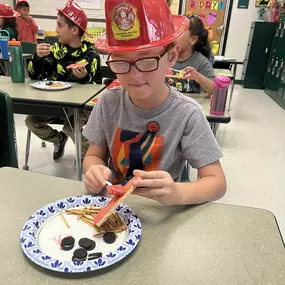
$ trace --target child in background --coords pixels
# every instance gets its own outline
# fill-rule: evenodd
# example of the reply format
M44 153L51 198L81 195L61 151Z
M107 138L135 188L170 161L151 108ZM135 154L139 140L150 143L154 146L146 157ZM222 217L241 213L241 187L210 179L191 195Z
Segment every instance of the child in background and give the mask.
M134 186L139 187L133 193L154 200L166 205L185 204L196 204L218 199L223 196L226 190L226 184L224 174L219 161L222 155L214 136L198 103L165 84L165 76L167 68L171 68L176 62L179 54L179 45L175 42L188 28L189 20L182 16L172 16L165 0L157 0L156 4L159 9L159 13L153 7L153 0L105 0L106 25L107 31L97 40L96 45L98 49L109 53L107 63L111 70L115 73L122 87L117 87L107 90L99 99L93 110L83 133L90 143L83 165L86 172L85 179L85 186L91 193L98 194L106 185L107 180L117 183L124 183L135 175L139 175L142 179L134 182ZM200 179L192 183L180 183L180 177L187 160L193 168L197 168ZM107 167L105 163L110 155L110 162Z
M70 0L63 9L59 10L57 17L57 26L56 30L58 37L58 42L51 46L45 43L37 45L36 53L32 60L28 66L29 76L35 80L41 80L47 78L50 80L54 80L70 82L76 82L82 84L92 84L101 83L102 80L100 70L100 58L93 44L89 42L80 40L87 29L87 17L85 13L77 3ZM54 161L60 161L64 154L65 145L69 136L74 142L74 134L67 120L64 124L63 131L59 132L51 127L50 124L57 120L57 118L53 118L34 116L28 116L26 119L26 126L36 135L41 139L50 142L54 144L54 150L53 157ZM88 112L84 110L80 115L81 128L85 125L88 117ZM88 147L88 141L82 136L82 157L84 157ZM88 64L85 66L77 67L70 69L66 68L73 63L77 63ZM74 121L73 117L69 119L73 126Z
M37 39L36 39L38 32L38 27L36 23L33 18L29 15L30 7L29 3L25 0L19 0L16 4L15 9L19 14L16 18L19 32L18 39L20 41L33 42L37 43Z
M16 21L15 16L16 18L16 14L10 6L6 4L0 4L0 29L2 30L6 30L9 32L10 36L10 40L15 39L17 40L18 38L18 30Z
M208 38L208 32L204 27L203 23L198 16L187 16L190 22L189 28L177 41L180 46L180 50L178 60L172 70L168 71L167 83L183 92L196 93L200 93L201 87L207 94L212 95L213 91L213 81L215 77L214 71L209 59L211 55L211 50ZM178 76L180 72L182 76L171 77L171 73Z

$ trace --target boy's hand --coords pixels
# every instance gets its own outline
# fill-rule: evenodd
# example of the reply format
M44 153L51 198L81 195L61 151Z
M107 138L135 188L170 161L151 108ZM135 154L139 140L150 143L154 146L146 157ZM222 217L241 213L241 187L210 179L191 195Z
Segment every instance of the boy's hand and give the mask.
M191 67L187 67L184 69L183 78L186 79L190 79L196 81L198 80L199 73L195 68Z
M50 44L44 43L40 44L37 45L36 53L38 57L44 57L49 55L50 53Z
M88 73L86 68L84 67L80 67L76 68L73 68L72 71L75 76L79 79L82 79L86 77Z
M146 188L136 189L133 193L146 198L153 199L164 205L174 205L180 203L180 199L179 194L176 188L176 184L169 173L165 171L152 171L148 172L139 170L135 170L133 175L137 175L144 179L137 180L134 182L134 186L139 187L144 187Z
M106 180L110 180L111 174L111 170L107 167L103 165L95 165L91 166L87 172L86 172L84 181L85 187L88 191L92 193L97 194L106 186Z

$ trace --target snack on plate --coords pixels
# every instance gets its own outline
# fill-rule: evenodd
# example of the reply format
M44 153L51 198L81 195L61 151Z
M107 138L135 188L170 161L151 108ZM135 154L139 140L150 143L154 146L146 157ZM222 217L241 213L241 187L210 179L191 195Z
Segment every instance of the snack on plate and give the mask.
M75 208L67 210L65 211L69 215L75 215L79 218L78 219L92 227L97 230L97 233L93 236L102 236L104 233L109 232L119 233L127 229L127 227L123 220L121 218L118 213L112 213L100 227L93 225L93 221L97 214L101 209L102 208L90 207L86 207L77 209Z
M92 240L87 238L81 238L78 243L80 247L86 249L87 251L91 251L95 249L96 245L95 241Z
M54 88L63 88L64 86L64 84L60 82L52 82L52 84L51 85L47 85L49 89L50 87L51 89Z
M83 62L79 63L76 63L68 65L66 68L69 69L77 68L84 67L89 64L87 63L89 62Z
M61 240L61 249L65 251L69 251L69 250L73 249L75 243L75 239L73 237L69 236L64 238Z

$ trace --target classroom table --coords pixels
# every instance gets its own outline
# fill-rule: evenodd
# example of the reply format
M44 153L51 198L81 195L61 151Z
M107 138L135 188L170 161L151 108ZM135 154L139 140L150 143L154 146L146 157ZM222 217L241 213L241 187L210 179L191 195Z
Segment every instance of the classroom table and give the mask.
M83 109L86 103L95 95L101 92L105 87L104 85L96 84L97 85L89 84L80 84L72 83L72 88L61 91L44 91L33 88L29 85L35 81L30 80L26 80L25 83L12 84L10 77L0 77L0 90L5 91L12 99L14 113L31 115L52 117L61 118L66 118L66 114L70 115L74 113L74 128L76 151L76 174L77 180L82 180L81 145L81 133L79 115L79 111Z
M0 284L19 285L40 284L51 285L88 285L92 284L103 285L123 284L128 285L171 285L176 284L215 285L244 284L249 285L264 284L285 285L285 256L284 245L274 215L266 210L215 203L207 203L197 206L177 206L169 207L161 205L153 201L132 195L123 202L134 210L142 222L142 235L139 245L133 253L119 264L110 267L102 271L79 274L61 274L43 269L28 260L22 252L20 245L20 233L27 218L43 206L56 200L75 195L81 195L86 193L83 183L21 170L3 167L0 171L1 199L0 208L1 213L0 220L1 233L0 237L1 251Z
M2 70L3 71L5 76L9 76L10 75L9 60L10 59L6 59L2 58L2 54L0 52L0 66ZM25 71L25 75L29 74L28 73L28 69L27 71L28 66L27 65L27 61L28 59L32 59L33 55L34 54L28 54L24 53L23 55L24 67Z
M198 102L200 104L205 115L215 136L217 135L217 132L219 124L226 124L230 123L231 119L230 115L229 115L228 111L225 111L225 114L221 116L216 116L209 113L209 109L210 99L208 95L203 93L183 93L184 95L192 98ZM90 109L92 109L94 105L94 100L98 100L99 97L105 93L101 93L93 97L89 102L86 103L86 107Z

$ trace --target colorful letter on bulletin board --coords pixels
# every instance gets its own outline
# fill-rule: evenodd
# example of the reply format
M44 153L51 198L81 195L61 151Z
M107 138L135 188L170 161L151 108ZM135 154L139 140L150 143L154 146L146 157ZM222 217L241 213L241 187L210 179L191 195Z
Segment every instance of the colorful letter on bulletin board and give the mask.
M212 5L211 1L206 1L206 9L211 9L211 5Z
M189 2L190 8L192 9L196 7L196 1L193 1L193 0Z
M218 10L225 10L225 2L219 2L218 6Z
M200 1L199 5L200 9L205 9L205 1Z
M212 10L218 10L218 1L212 1Z

